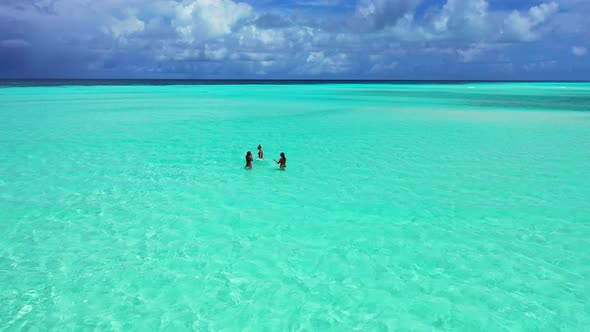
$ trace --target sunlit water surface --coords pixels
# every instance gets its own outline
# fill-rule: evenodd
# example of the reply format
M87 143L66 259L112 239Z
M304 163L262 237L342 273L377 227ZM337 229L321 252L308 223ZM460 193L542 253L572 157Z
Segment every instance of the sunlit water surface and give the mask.
M0 87L0 330L220 330L277 331L285 330L508 331L584 331L590 324L590 84L556 83L474 84L396 84L109 86ZM243 169L246 150L255 150L262 143L267 158L248 170ZM281 172L273 161L282 152L287 153L288 169Z

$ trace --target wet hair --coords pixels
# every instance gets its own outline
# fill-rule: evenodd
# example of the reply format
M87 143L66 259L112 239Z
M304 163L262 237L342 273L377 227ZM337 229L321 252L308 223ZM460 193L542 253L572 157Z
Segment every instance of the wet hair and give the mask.
M262 146L260 145L259 144L257 149L259 150L262 149Z
M280 155L281 157L286 159L284 152L281 152Z
M245 158L246 158L247 162L248 161L248 157L252 155L251 151L248 151Z

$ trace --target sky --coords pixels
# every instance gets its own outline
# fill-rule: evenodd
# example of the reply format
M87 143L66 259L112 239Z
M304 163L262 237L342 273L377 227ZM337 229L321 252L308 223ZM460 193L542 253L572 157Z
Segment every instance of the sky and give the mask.
M590 80L590 24L590 0L263 0L0 0L0 78L117 78L276 79L507 80Z

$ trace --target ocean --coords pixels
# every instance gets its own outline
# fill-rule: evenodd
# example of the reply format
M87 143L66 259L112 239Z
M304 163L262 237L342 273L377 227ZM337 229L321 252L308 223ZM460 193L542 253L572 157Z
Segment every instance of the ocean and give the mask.
M585 331L590 323L590 83L542 82L349 82L69 81L0 81L0 330L30 330L365 331ZM244 169L246 152L262 144L265 160L254 160L252 170ZM282 172L274 161L284 151L288 168Z

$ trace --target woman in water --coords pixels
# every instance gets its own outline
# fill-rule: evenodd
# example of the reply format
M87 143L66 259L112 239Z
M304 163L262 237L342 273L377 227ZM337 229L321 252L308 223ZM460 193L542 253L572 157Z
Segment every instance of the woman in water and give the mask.
M245 168L252 168L252 164L253 158L251 151L248 151L245 157L246 161L246 165Z
M260 144L257 149L258 149L258 159L261 160L263 159L263 152L262 147Z
M279 164L281 169L285 169L286 167L287 158L285 156L284 152L281 152L280 157L280 159L278 161L273 159L277 164Z

